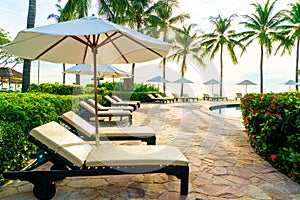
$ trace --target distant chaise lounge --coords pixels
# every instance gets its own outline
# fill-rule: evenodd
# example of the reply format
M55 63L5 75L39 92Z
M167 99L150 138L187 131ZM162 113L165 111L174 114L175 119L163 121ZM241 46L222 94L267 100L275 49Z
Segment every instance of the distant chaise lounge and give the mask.
M128 117L129 124L132 125L132 113L129 111L117 110L99 111L98 112L98 119L95 119L95 108L84 101L80 101L79 105L80 107L80 111L85 117L82 118L87 119L90 121L100 120L101 116L103 118L108 117L110 122L112 118L113 117L120 117L120 119L121 121L123 117Z
M111 107L100 105L102 104L97 103L98 109L98 110L102 111L115 110L121 110L133 112L134 108L131 106L109 106ZM95 100L91 99L89 99L88 98L87 103L94 107L95 105Z
M133 110L137 110L138 106L136 103L124 102L119 102L114 99L111 97L107 95L104 96L104 97L111 105L112 106L131 106L135 109Z
M146 145L156 145L156 135L151 127L146 127L138 126L136 127L99 127L100 140L106 141L107 140L113 141L124 140L140 140L148 143ZM69 111L60 116L60 120L66 125L70 128L70 131L79 136L85 140L95 140L95 127L88 122L72 111Z
M119 97L115 95L113 95L112 98L116 100L118 102L132 104L136 104L139 109L141 105L141 103L142 102L138 101L124 100Z
M153 103L157 102L162 103L166 103L169 101L167 99L161 98L156 97L151 94L147 94L147 95L149 98L152 104Z

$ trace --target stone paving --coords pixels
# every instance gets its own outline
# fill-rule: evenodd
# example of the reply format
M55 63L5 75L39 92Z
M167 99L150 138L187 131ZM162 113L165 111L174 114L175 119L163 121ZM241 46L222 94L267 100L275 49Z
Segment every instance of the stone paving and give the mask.
M217 102L200 101L196 102L173 103L167 104L142 104L142 108L134 112L133 121L135 126L151 126L157 134L157 145L173 145L178 147L190 161L189 195L180 197L179 192L180 182L176 177L163 174L138 175L128 175L68 178L56 183L57 191L54 200L80 199L103 200L121 200L132 199L136 200L145 199L173 200L180 199L239 199L243 200L254 199L278 199L282 200L295 199L300 199L300 186L276 170L272 166L255 154L247 141L240 118L212 113L208 108L212 105L223 103ZM32 193L32 184L22 181L11 181L6 185L0 188L0 199L35 199ZM133 144L145 145L144 143L130 141L126 142L116 142L116 145Z

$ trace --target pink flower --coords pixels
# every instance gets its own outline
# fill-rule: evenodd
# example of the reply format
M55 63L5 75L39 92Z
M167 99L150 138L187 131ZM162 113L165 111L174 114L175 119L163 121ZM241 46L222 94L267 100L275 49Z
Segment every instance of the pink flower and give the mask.
M247 99L250 99L252 97L250 96L246 96Z
M270 115L272 113L268 111L264 113L267 115Z
M272 160L275 160L277 157L277 155L275 154L273 154L270 156Z
M281 114L276 113L275 116L279 118L281 118Z

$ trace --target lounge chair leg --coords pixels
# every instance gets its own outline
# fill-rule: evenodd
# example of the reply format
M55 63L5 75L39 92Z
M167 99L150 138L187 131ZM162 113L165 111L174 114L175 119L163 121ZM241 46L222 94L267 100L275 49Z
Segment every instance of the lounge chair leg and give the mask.
M154 136L150 137L149 137L142 140L143 141L147 142L147 145L156 145L156 137Z
M181 183L180 190L180 195L187 195L188 193L188 187L189 171L189 167L184 167L186 168L182 169Z
M180 191L180 195L187 195L188 193L188 189L189 171L189 166L174 166L174 168L169 167L169 171L165 173L167 173L169 175L173 175L177 177L177 178L181 180Z
M129 120L129 124L132 125L132 115L128 116Z

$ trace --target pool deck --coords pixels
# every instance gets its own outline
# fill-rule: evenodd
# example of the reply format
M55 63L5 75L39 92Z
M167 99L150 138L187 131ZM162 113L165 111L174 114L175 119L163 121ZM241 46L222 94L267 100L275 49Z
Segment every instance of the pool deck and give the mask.
M220 102L204 101L192 102L160 104L142 104L141 108L133 113L133 126L151 126L157 134L157 145L170 145L177 146L189 160L190 171L189 184L189 194L185 196L179 196L179 187L180 183L177 178L163 174L158 174L142 175L144 174L69 178L57 183L57 191L54 200L81 199L101 200L152 199L166 200L187 199L238 199L242 200L259 199L278 199L283 200L300 199L300 185L295 183L272 167L269 163L261 159L253 150L247 142L247 138L240 118L212 113L208 108L213 105L218 105L224 103L237 103L237 101ZM6 185L0 188L0 199L20 199L24 200L35 199L32 193L32 184L22 181L11 181ZM126 142L116 142L116 145L131 144L145 145L145 143L133 141Z

